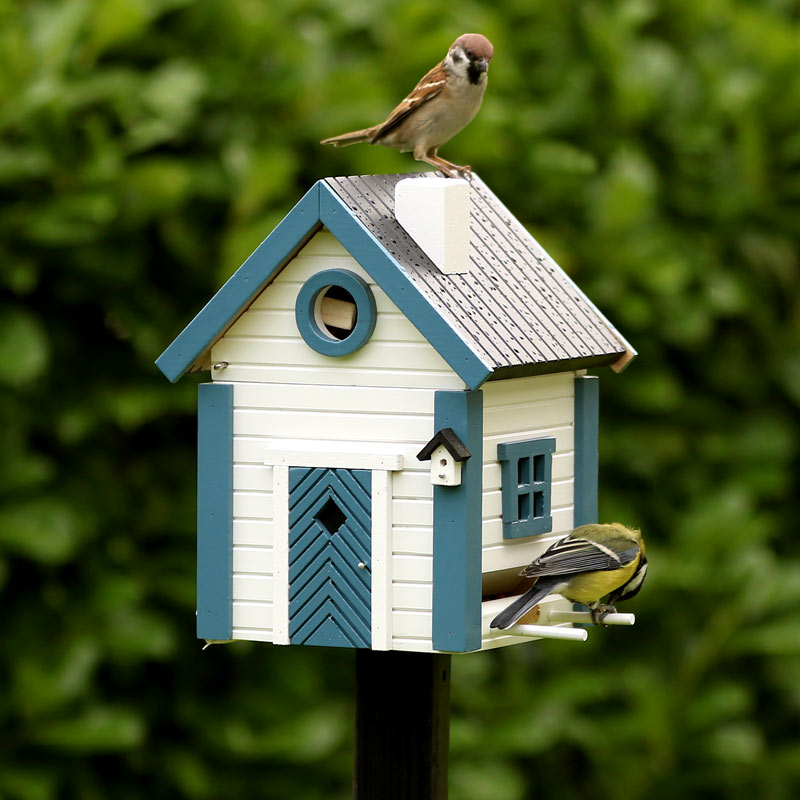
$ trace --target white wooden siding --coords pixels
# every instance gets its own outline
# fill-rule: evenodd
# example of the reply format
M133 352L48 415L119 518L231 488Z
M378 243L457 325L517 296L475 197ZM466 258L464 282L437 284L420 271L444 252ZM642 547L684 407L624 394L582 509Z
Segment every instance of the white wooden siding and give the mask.
M482 559L484 572L523 567L553 542L573 528L574 474L574 372L553 375L532 377L485 383L484 390L483 547ZM553 456L551 510L553 529L549 534L517 540L503 540L502 521L501 467L497 459L497 445L501 442L519 441L552 436L556 441L556 450Z
M374 543L372 576L377 596L389 611L387 617L373 618L373 637L377 647L402 647L427 636L422 648L430 650L432 557L432 491L427 464L417 461L416 454L432 435L435 390L377 387L284 385L237 383L234 387L234 638L286 642L287 633L274 627L286 616L285 578L275 576L285 574L286 546L272 533L287 526L285 511L279 515L287 501L286 488L275 494L273 483L275 473L287 467L264 465L265 455L273 452L275 441L291 439L294 446L310 452L318 450L323 461L338 442L341 452L390 452L401 457L405 469L392 473L384 493L391 487L391 498L373 508L373 516L390 526L389 544ZM373 472L374 480L386 471Z
M325 230L316 234L228 330L211 350L211 363L227 362L229 367L211 372L214 379L235 382L241 381L278 384L349 385L395 387L464 389L463 382L337 240ZM305 281L316 272L333 268L347 269L357 274L369 284L374 294L378 313L375 331L367 344L352 355L335 358L326 357L309 348L300 335L295 322L295 304L298 293Z

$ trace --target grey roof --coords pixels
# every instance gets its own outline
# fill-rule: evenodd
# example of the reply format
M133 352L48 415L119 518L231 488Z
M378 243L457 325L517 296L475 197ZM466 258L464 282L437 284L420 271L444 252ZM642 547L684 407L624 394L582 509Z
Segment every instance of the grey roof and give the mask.
M394 217L394 188L399 179L430 176L431 172L394 175L331 177L323 181L390 254L437 312L492 372L493 378L607 364L620 369L635 355L635 351L476 174L471 181L470 272L463 274L445 274L439 271Z

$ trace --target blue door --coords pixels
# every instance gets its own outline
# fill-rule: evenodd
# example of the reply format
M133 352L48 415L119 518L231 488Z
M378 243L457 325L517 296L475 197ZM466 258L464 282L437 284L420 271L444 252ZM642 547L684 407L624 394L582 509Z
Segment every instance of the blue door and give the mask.
M289 634L291 643L347 647L371 647L371 585L370 564L371 542L371 474L369 470L291 467L289 471Z

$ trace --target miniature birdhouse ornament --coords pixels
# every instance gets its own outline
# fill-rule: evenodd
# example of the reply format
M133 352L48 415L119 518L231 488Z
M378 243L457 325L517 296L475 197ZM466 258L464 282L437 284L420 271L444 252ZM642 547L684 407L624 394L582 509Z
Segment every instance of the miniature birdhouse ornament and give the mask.
M572 627L572 604L554 592L540 600L538 625L489 626L499 613L521 592L519 572L578 526L597 521L599 378L585 371L623 368L636 352L475 173L470 182L418 173L327 178L316 182L160 356L156 364L172 382L195 370L209 376L198 388L197 631L200 639L432 652L465 652L517 644L534 636L583 637L586 631Z
M431 485L452 486L457 486L461 484L461 472L462 462L471 457L470 452L452 429L448 427L437 432L434 436L417 455L417 459L421 461L430 461Z

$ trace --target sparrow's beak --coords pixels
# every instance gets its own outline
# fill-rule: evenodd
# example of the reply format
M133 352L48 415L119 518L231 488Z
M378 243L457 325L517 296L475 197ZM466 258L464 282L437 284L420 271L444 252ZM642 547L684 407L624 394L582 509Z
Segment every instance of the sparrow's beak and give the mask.
M480 72L487 72L488 70L489 62L485 57L474 62L476 67L478 68Z

